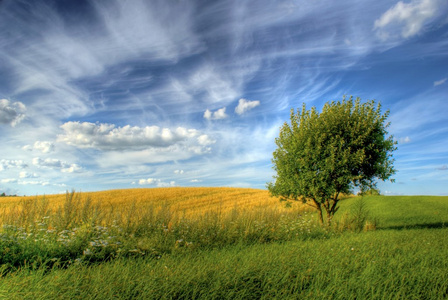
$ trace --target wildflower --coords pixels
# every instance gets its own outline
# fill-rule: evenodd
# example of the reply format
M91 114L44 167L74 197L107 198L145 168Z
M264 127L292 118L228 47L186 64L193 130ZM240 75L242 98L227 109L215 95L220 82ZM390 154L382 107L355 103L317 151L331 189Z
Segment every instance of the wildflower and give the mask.
M92 255L93 254L91 250L87 248L87 250L86 248L83 252L83 255L88 256L88 255Z

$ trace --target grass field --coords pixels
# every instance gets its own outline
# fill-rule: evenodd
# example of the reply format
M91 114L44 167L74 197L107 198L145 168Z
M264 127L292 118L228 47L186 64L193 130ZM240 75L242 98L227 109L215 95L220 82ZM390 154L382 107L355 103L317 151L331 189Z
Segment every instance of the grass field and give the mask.
M266 191L246 189L214 188L127 190L61 195L23 199L15 198L1 199L3 230L1 234L0 249L2 261L0 287L0 298L5 299L356 299L446 299L448 295L448 197L396 197L374 196L344 199L331 228L321 228L316 222L315 214L299 203L288 205L270 197ZM364 222L362 229L354 224L360 220Z

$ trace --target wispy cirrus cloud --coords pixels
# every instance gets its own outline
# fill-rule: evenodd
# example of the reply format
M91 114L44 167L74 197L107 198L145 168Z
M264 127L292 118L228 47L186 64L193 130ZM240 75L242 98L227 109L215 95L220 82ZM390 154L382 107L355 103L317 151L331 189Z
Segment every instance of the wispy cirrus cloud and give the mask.
M384 40L392 39L398 37L405 38L409 38L418 34L424 29L425 24L441 13L440 6L442 5L446 7L446 4L439 0L414 0L407 3L400 1L384 13L374 22L374 29L379 37Z
M399 145L400 144L406 144L411 142L412 141L410 137L408 136L400 138L398 140Z
M23 181L18 181L18 184L23 185L37 185L46 186L50 185L50 183L49 181L35 180L21 180Z
M444 84L447 80L448 78L443 78L443 79L436 81L435 81L433 85L434 87L437 86Z
M447 54L446 27L448 4L444 0L370 1L254 1L186 1L142 0L128 1L112 0L107 2L87 0L73 2L36 0L2 1L0 13L0 32L0 97L9 99L0 112L1 169L3 178L18 178L17 182L2 183L1 188L28 180L30 187L20 186L27 193L61 191L55 186L66 184L80 189L125 188L144 180L147 187L171 183L173 175L177 184L253 186L262 188L272 175L271 158L279 128L289 115L289 111L305 102L319 108L325 101L339 99L344 94L380 100L384 106L391 109L391 131L402 144L399 151L413 157L411 164L430 164L432 170L445 164L446 134L445 116L446 72L443 59ZM429 151L441 159L437 163L423 159ZM416 66L417 72L404 72L402 66Z

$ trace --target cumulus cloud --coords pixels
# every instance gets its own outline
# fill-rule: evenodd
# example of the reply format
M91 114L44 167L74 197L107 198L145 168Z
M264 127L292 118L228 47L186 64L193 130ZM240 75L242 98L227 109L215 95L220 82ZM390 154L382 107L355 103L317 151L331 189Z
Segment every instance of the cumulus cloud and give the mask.
M23 150L31 151L36 150L40 151L43 153L48 153L53 152L55 148L54 143L47 141L36 141L33 146L29 145L22 147Z
M252 101L248 100L242 98L241 100L240 98L238 105L235 109L235 113L241 115L250 110L260 105L260 101L256 100Z
M444 84L447 80L447 78L443 78L443 79L436 81L435 81L433 85L436 86L438 86Z
M9 100L5 99L0 99L0 124L9 124L13 127L14 127L22 121L25 117L26 106L21 102L10 102Z
M117 127L113 124L97 123L97 124L86 122L67 122L60 127L66 132L59 136L59 140L71 145L81 148L94 148L105 151L122 150L136 150L138 149L168 147L193 138L199 135L199 131L192 129L188 129L181 127L172 130L168 128L161 128L157 126L152 126L140 127L136 126L132 127L128 125L121 127Z
M21 172L19 174L19 178L36 178L39 176L35 173Z
M193 179L189 181L192 183L195 183L202 182L202 180L197 179Z
M212 139L207 135L203 134L205 135L200 135L197 139L199 144L203 146L207 146L215 143L216 141Z
M223 107L223 108L216 110L218 111L212 112L207 109L204 113L204 118L210 120L215 120L224 119L228 117L228 115L224 112L226 111L226 107Z
M422 31L426 22L431 19L437 14L440 0L414 0L408 3L405 3L401 1L387 11L378 19L374 23L374 29L382 40L386 40L400 36L403 38L408 38L418 34Z
M138 182L139 185L155 185L158 187L162 187L175 186L175 181L171 181L168 183L163 181L159 179L153 178L149 178L145 179L140 179Z
M27 168L28 166L24 161L20 160L13 160L1 159L0 162L0 171L7 169L16 168Z
M75 164L70 164L64 161L62 161L58 159L52 159L50 158L42 159L38 157L34 157L32 161L32 162L34 166L54 169L58 169L62 172L67 173L72 173L81 171L81 167L79 165Z

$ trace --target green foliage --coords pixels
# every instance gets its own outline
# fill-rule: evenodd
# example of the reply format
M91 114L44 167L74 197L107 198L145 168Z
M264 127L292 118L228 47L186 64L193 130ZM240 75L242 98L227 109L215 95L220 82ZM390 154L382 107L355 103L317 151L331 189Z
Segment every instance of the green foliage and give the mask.
M305 105L295 113L291 109L290 124L286 123L281 127L279 137L275 140L278 147L273 154L274 169L277 173L275 180L267 185L272 195L289 199L300 200L313 206L319 211L320 219L323 224L322 209L326 210L328 224L338 208L337 204L341 194L350 194L355 186L363 190L376 187L376 180L388 180L395 172L393 165L392 153L396 148L392 136L388 136L386 120L389 112L381 113L381 105L371 101L364 103L358 98L354 101L352 97L348 100L344 97L343 101L326 103L320 114L314 106L308 111Z
M377 196L381 195L380 190L376 188L370 188L364 191L362 189L358 194L358 195L365 196Z

